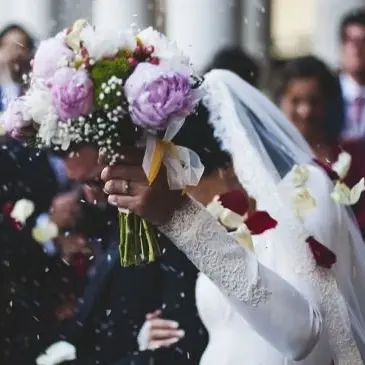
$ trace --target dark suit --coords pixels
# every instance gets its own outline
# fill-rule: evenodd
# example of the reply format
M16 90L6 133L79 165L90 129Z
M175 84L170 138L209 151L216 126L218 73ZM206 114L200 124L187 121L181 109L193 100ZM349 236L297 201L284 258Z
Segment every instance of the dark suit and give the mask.
M105 365L168 365L197 365L202 354L207 344L207 334L200 320L195 303L195 286L197 275L197 270L180 251L165 238L161 237L160 242L165 252L156 262L147 265L125 268L120 267L117 239L113 239L106 253L107 260L102 263L95 276L90 282L75 321L70 323L58 334L57 339L64 339L76 346L78 353L78 359L73 364L82 365L96 364ZM171 348L158 350L154 352L138 352L137 335L145 320L145 315L157 309L163 309L163 318L171 319L179 322L186 335L184 339Z
M17 142L6 138L1 140L0 145L0 267L0 361L1 365L29 365L39 351L39 347L47 332L57 323L55 313L62 294L68 290L68 269L58 258L47 256L40 245L32 239L31 232L36 217L41 213L48 212L51 201L58 191L58 184L49 162L47 155L24 147ZM27 198L35 203L35 212L23 229L18 231L9 217L3 210L6 205L11 204L22 198Z

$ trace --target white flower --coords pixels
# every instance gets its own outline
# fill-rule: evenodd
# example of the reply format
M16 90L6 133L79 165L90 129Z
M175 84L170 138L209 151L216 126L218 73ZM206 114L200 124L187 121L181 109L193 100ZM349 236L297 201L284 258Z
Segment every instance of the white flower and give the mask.
M230 210L225 208L222 212L219 217L219 221L220 221L222 225L228 229L236 229L241 225L243 221L243 217L234 212Z
M336 202L343 205L350 206L356 204L360 198L363 191L365 191L365 180L363 177L357 184L350 189L347 185L341 182L337 182L331 195L332 199Z
M52 114L49 114L43 121L41 125L40 126L38 133L38 137L41 139L44 144L49 146L58 133L57 126L58 128L58 123L56 118L54 118Z
M82 30L80 34L80 38L88 52L90 58L96 61L108 56L114 56L118 51L122 49L127 50L134 50L137 44L135 39L130 32L116 31L111 29L107 29L99 28L95 30L90 26L85 26Z
M57 225L53 222L47 217L44 219L40 219L42 220L37 221L37 225L33 228L32 233L33 239L42 244L54 239L58 236L59 232Z
M309 175L309 172L306 166L295 165L292 170L293 176L292 180L294 187L300 187L304 185L308 179Z
M34 83L23 99L24 99L25 110L27 114L28 119L32 119L35 123L40 124L51 117L54 119L57 119L57 115L54 109L52 101L52 97L50 92L48 88L44 85L40 83Z
M18 222L22 223L23 225L25 224L27 219L31 216L34 211L34 203L31 201L26 199L22 199L18 201L17 201L14 206L10 215L11 217L12 218Z
M215 196L217 197L214 197L213 201L206 206L206 209L212 214L214 218L218 220L220 216L224 210L224 208L219 200L219 196Z
M243 222L238 228L237 230L231 233L231 235L235 238L237 242L243 246L245 248L251 251L254 251L254 247L251 233L247 227Z
M302 220L306 217L306 216L312 209L316 207L316 203L315 199L311 196L310 192L305 188L301 189L299 189L296 193L291 199L292 206L295 212L297 217Z
M159 58L162 63L166 62L172 64L183 64L187 66L191 65L188 57L184 55L182 51L178 47L176 43L170 40L164 35L150 27L149 27L141 31L136 37L142 42L145 47L150 45L154 47L154 51L152 56Z
M81 42L80 35L83 29L87 26L89 26L87 21L83 19L80 19L74 22L72 29L68 34L64 35L65 41L68 46L75 52L77 52L80 50L80 46Z
M336 172L341 180L343 180L347 175L351 166L352 158L352 157L348 152L344 151L339 154L339 155L337 159L332 165L332 170Z
M76 359L76 349L73 345L65 341L61 341L54 344L47 348L45 354L40 355L36 360L36 365L57 365L67 361L72 361Z

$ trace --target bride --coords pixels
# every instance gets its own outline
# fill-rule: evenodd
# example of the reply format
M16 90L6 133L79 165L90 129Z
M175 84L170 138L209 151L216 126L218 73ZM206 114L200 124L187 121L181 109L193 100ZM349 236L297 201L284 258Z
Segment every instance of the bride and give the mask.
M362 364L359 350L363 352L365 340L363 308L365 291L365 247L350 214L330 198L333 186L323 170L311 163L313 155L301 136L272 104L261 94L229 71L216 70L207 75L205 81L211 96L206 100L210 115L209 121L224 150L230 152L238 179L249 195L254 197L260 210L265 210L279 222L276 228L253 238L257 258L264 266L257 263L247 251L243 260L242 249L217 228L211 217L198 205L190 201L177 211L172 219L160 228L190 259L202 272L196 286L197 306L210 335L210 342L201 360L201 365L239 365L243 363L250 365L275 365L290 364L301 359L301 364L349 364L353 365ZM141 330L139 338L141 348L152 348L156 338L167 340L164 335L169 326L168 321L155 322L152 315ZM304 295L314 308L318 307L323 320L321 333L316 310L309 311L309 317L303 318L303 303L294 290L291 297L284 283L273 272L285 279ZM320 257L315 260L310 248L311 239L329 249L338 257L333 266L321 263ZM292 203L304 190L308 193L305 197L313 202L312 210L300 219L294 214L298 209ZM172 329L170 337L175 337Z

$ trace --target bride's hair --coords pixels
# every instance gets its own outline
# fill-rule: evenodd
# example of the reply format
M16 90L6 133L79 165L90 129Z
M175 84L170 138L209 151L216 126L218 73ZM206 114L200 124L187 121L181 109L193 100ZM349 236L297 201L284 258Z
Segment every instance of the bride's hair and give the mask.
M214 135L214 129L209 123L209 111L201 102L195 113L187 117L183 126L174 139L174 142L178 145L183 145L191 149L197 153L205 167L204 176L208 176L215 171L232 165L232 160L229 154L222 150L220 142Z

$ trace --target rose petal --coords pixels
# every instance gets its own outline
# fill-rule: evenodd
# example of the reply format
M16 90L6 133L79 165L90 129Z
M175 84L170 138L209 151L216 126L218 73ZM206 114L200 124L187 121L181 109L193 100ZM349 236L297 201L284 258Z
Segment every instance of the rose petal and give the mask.
M10 214L10 217L14 219L15 221L19 222L24 225L25 224L27 219L31 216L34 211L34 203L31 201L26 199L22 199L18 201L17 201L14 206Z
M308 189L304 188L303 188L296 192L296 193L291 199L291 203L296 215L299 219L304 220L307 215L310 211L316 207L316 201L311 195Z
M249 201L247 197L242 191L238 190L234 190L227 193L220 195L219 199L223 206L224 207L232 211L241 216L243 216L248 212L249 206Z
M57 225L55 223L48 219L44 220L41 220L39 224L35 227L33 228L32 233L33 239L42 244L47 242L57 237L59 233Z
M231 235L235 238L237 242L243 246L245 248L251 251L254 251L254 247L252 239L251 233L245 224L241 224L236 231L232 232Z
M272 229L276 227L278 222L270 216L267 212L263 211L255 211L257 212L250 213L245 221L245 224L251 233L251 234L256 235L263 233L268 230Z
M338 203L346 206L350 206L356 204L359 200L363 191L365 191L365 180L363 177L357 184L350 189L346 184L339 181L336 184L332 193L331 192L331 197L334 201Z
M222 212L219 217L219 220L223 226L230 230L235 229L237 229L243 222L243 217L239 215L228 209L224 208Z
M325 246L319 242L313 237L309 236L306 241L308 244L313 255L313 257L316 262L318 266L329 269L331 268L333 264L335 264L337 259L335 254L329 249Z
M293 176L292 179L294 187L300 187L304 185L308 179L309 175L309 170L306 168L308 167L296 165L295 167L294 165L292 172L293 172Z
M206 207L206 208L214 217L214 218L218 220L220 216L224 209L224 208L220 201L218 196L216 196L211 203L209 203Z
M14 228L19 231L23 229L24 225L20 222L16 221L15 219L11 217L11 213L13 209L14 205L14 203L12 202L6 202L3 206L3 214L8 218L10 222L13 227Z
M332 170L337 173L337 174L341 180L345 179L350 169L352 160L352 156L347 152L346 151L342 151L338 156L337 160L332 164Z
M40 355L36 360L36 365L55 365L60 364L67 361L72 361L76 359L76 348L71 344L65 341L61 341L52 345L46 350L45 354Z

